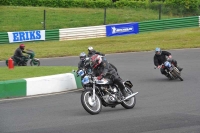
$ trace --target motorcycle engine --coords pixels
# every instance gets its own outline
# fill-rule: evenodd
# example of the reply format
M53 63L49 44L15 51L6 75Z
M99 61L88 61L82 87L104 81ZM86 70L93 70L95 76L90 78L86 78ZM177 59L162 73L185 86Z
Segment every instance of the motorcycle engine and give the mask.
M116 87L114 86L110 86L109 89L113 94L117 93L118 91Z
M112 103L117 101L116 100L114 97L117 97L115 95L109 96L111 95L107 94L103 96L104 101L108 103Z
M111 93L112 95L112 96L107 93L103 96L104 101L108 103L112 103L117 101L116 100L117 96L116 95L118 91L116 87L114 86L106 86L102 87L105 88L103 89Z

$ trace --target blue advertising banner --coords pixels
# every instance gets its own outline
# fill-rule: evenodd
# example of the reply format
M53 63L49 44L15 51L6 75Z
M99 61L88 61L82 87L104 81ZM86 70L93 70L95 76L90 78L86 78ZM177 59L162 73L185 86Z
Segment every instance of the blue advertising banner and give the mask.
M36 30L34 31L24 31L12 32L8 32L9 42L12 43L19 42L32 41L41 40L45 40L45 30Z
M139 33L139 26L138 22L134 22L136 23L128 23L120 24L106 25L106 35L107 37L112 36L126 35L131 34L135 34Z

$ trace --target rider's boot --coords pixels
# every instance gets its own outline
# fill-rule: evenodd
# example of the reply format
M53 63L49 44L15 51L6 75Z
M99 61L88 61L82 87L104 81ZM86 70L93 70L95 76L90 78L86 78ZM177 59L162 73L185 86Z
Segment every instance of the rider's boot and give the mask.
M122 91L121 91L125 99L127 96L127 94L124 88Z

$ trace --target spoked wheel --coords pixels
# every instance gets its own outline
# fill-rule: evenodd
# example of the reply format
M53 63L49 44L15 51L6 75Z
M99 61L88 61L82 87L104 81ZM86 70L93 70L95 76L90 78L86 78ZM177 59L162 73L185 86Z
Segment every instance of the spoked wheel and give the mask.
M178 78L182 81L183 81L183 79L178 71L180 71L176 68L174 68L173 72L177 77Z
M124 108L129 109L133 108L135 106L136 102L136 98L134 95L133 97L129 99L122 102L121 104ZM130 94L134 94L133 93L132 89L126 86L126 92L127 96L132 95Z
M92 92L91 90L86 90L82 92L81 98L81 102L84 109L89 113L93 115L100 113L100 112L102 108L102 104L100 99L98 95L95 94L95 98L93 101L93 97Z
M30 65L33 66L40 66L40 61L38 60L34 60L34 59L30 61Z

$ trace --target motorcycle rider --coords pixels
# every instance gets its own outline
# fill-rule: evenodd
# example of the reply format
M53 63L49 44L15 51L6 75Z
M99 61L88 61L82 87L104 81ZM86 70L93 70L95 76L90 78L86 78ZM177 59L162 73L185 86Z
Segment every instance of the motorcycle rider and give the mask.
M105 56L105 54L98 52L93 49L94 48L90 46L89 48L88 46L88 55L86 56L90 57L95 54L96 54L100 55Z
M103 60L101 56L97 54L93 55L90 59L90 65L92 68L92 69L94 76L97 76L97 79L100 80L104 77L111 79L113 82L114 83L118 85L124 97L126 97L125 87L122 82L122 80L115 69L106 61L108 60Z
M180 71L182 71L183 68L182 68L177 65L177 61L173 59L172 60L172 56L171 53L167 51L163 51L159 48L156 48L155 50L154 61L154 65L158 68L160 69L161 73L167 77L169 76L165 71L166 68L162 68L161 65L166 61L167 61L166 55L167 57L168 55L169 60L168 58L168 61L174 64L175 66Z
M102 58L105 60L106 60L105 55L105 54L98 52L93 49L94 48L90 46L89 48L88 46L88 57L90 57L95 54L97 54L103 56ZM113 64L109 63L113 68L117 71L117 69Z
M24 57L26 57L21 53L26 53L26 51L24 51L25 47L25 45L24 44L20 44L18 48L15 50L13 58L16 60L21 61L19 62L23 62L24 61Z
M89 62L89 57L87 60L87 57L85 53L83 52L81 53L80 54L79 58L80 56L80 60L78 64L78 72L80 69L84 69L88 72L91 72L91 68Z
M85 63L84 63L86 59L86 55L83 51L82 54L81 52L79 58L80 56L80 60L78 64L78 68L79 70L84 68L85 67Z

